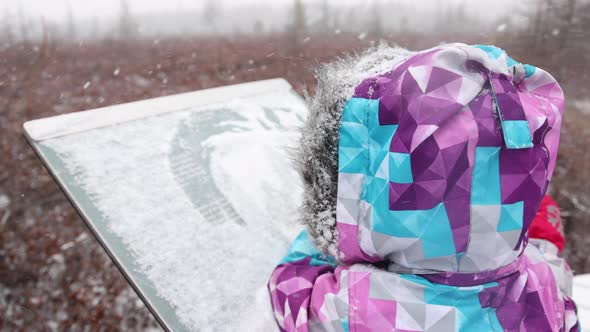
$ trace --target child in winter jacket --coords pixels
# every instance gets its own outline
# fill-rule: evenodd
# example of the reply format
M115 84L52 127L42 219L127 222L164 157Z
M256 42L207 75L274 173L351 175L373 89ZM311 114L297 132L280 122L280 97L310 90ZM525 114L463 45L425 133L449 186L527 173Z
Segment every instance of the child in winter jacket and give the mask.
M285 331L579 331L574 303L571 299L571 272L559 254L564 245L558 210L546 197L537 219L533 221L548 186L555 165L564 100L563 92L552 76L540 68L520 64L496 47L450 44L415 53L383 46L359 57L324 66L319 74L319 85L303 135L297 159L304 184L303 221L308 227L294 242L289 252L272 274L268 285L277 325Z

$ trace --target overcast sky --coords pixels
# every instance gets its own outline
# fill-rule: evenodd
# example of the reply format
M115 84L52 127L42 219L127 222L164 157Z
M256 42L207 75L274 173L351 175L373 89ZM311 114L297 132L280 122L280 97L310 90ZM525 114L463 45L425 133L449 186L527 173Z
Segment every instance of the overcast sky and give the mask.
M238 31L247 33L254 31L256 25L264 26L264 31L280 31L290 22L294 0L126 0L131 14L137 19L140 32L145 36L176 34L205 33L230 34ZM465 25L465 29L487 29L488 23L499 24L497 19L522 10L514 7L523 7L522 2L516 3L512 0L477 1L463 0L327 0L330 7L339 17L339 28L362 32L367 29L366 23L374 12L371 8L376 3L380 4L382 25L386 28L397 28L403 21L408 31L431 31L434 27L438 16L448 14L444 7L451 5L456 9L458 4L462 4L464 13L482 23L476 27ZM29 37L34 36L40 37L43 27L42 20L59 31L67 28L69 8L71 8L78 38L97 37L113 33L116 29L117 20L121 12L121 0L0 0L0 20L14 27L14 34L21 35L21 22L26 22ZM320 8L324 0L303 0L306 10L307 23L312 25L323 18ZM205 17L198 14L208 3L216 6L216 17L212 23ZM456 22L460 27L462 22Z
M81 0L1 0L0 8L7 9L15 15L21 6L23 11L34 17L43 16L48 19L58 21L65 18L67 12L68 2L70 2L76 16L80 18L102 17L117 14L120 6L120 0L97 0L93 1ZM485 1L445 0L382 0L381 3L394 2L412 4L419 10L437 6L441 3L464 3L469 14L483 13L487 16L495 16L509 12L513 9L512 0L496 0L492 2ZM163 10L188 9L198 9L207 1L201 0L128 0L132 11L136 13L156 13ZM248 4L263 4L271 6L279 6L283 7L292 5L293 0L219 0L214 2L224 7ZM332 6L347 6L359 4L365 4L370 1L362 0L328 0ZM322 0L308 0L304 3L320 3Z

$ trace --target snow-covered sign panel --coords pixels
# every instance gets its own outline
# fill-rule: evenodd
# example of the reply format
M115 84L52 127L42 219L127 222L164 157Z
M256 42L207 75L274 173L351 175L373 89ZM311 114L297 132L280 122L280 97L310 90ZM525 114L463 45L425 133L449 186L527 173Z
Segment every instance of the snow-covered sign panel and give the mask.
M306 113L305 105L285 80L275 79L188 93L27 122L24 126L30 142L98 239L165 329L176 331L212 330L223 331L247 330L266 331L275 329L266 287L270 273L300 228L295 221L302 188L289 156Z

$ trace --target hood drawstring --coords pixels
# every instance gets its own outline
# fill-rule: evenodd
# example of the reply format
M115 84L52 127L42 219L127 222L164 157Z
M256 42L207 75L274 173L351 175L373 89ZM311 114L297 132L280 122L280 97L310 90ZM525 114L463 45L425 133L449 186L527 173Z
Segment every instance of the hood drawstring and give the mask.
M503 138L507 149L523 149L533 147L531 131L518 93L517 85L523 81L525 77L525 67L521 64L517 64L511 67L512 71L512 77L504 74L500 74L492 72L488 72L488 78L491 88L493 100L499 118L503 133Z

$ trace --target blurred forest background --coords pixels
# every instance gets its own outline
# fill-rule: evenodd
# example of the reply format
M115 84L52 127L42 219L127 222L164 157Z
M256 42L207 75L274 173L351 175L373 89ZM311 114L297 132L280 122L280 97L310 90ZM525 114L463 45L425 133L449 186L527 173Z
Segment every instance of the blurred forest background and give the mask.
M65 1L22 1L0 3L0 331L97 331L158 329L153 318L97 243L23 138L22 123L29 120L147 98L267 78L284 77L300 92L315 90L313 68L320 63L333 60L344 54L361 51L381 41L415 50L453 41L494 44L507 50L513 57L546 69L560 81L568 97L560 153L551 192L562 207L569 243L565 254L576 273L590 272L590 155L587 148L590 140L590 2L581 0L551 0L495 1L493 6L467 0L414 2L398 0L354 1L301 0L269 1L217 1L169 2L169 7L146 11L141 9L151 1L115 0L103 12L79 14L81 4Z

